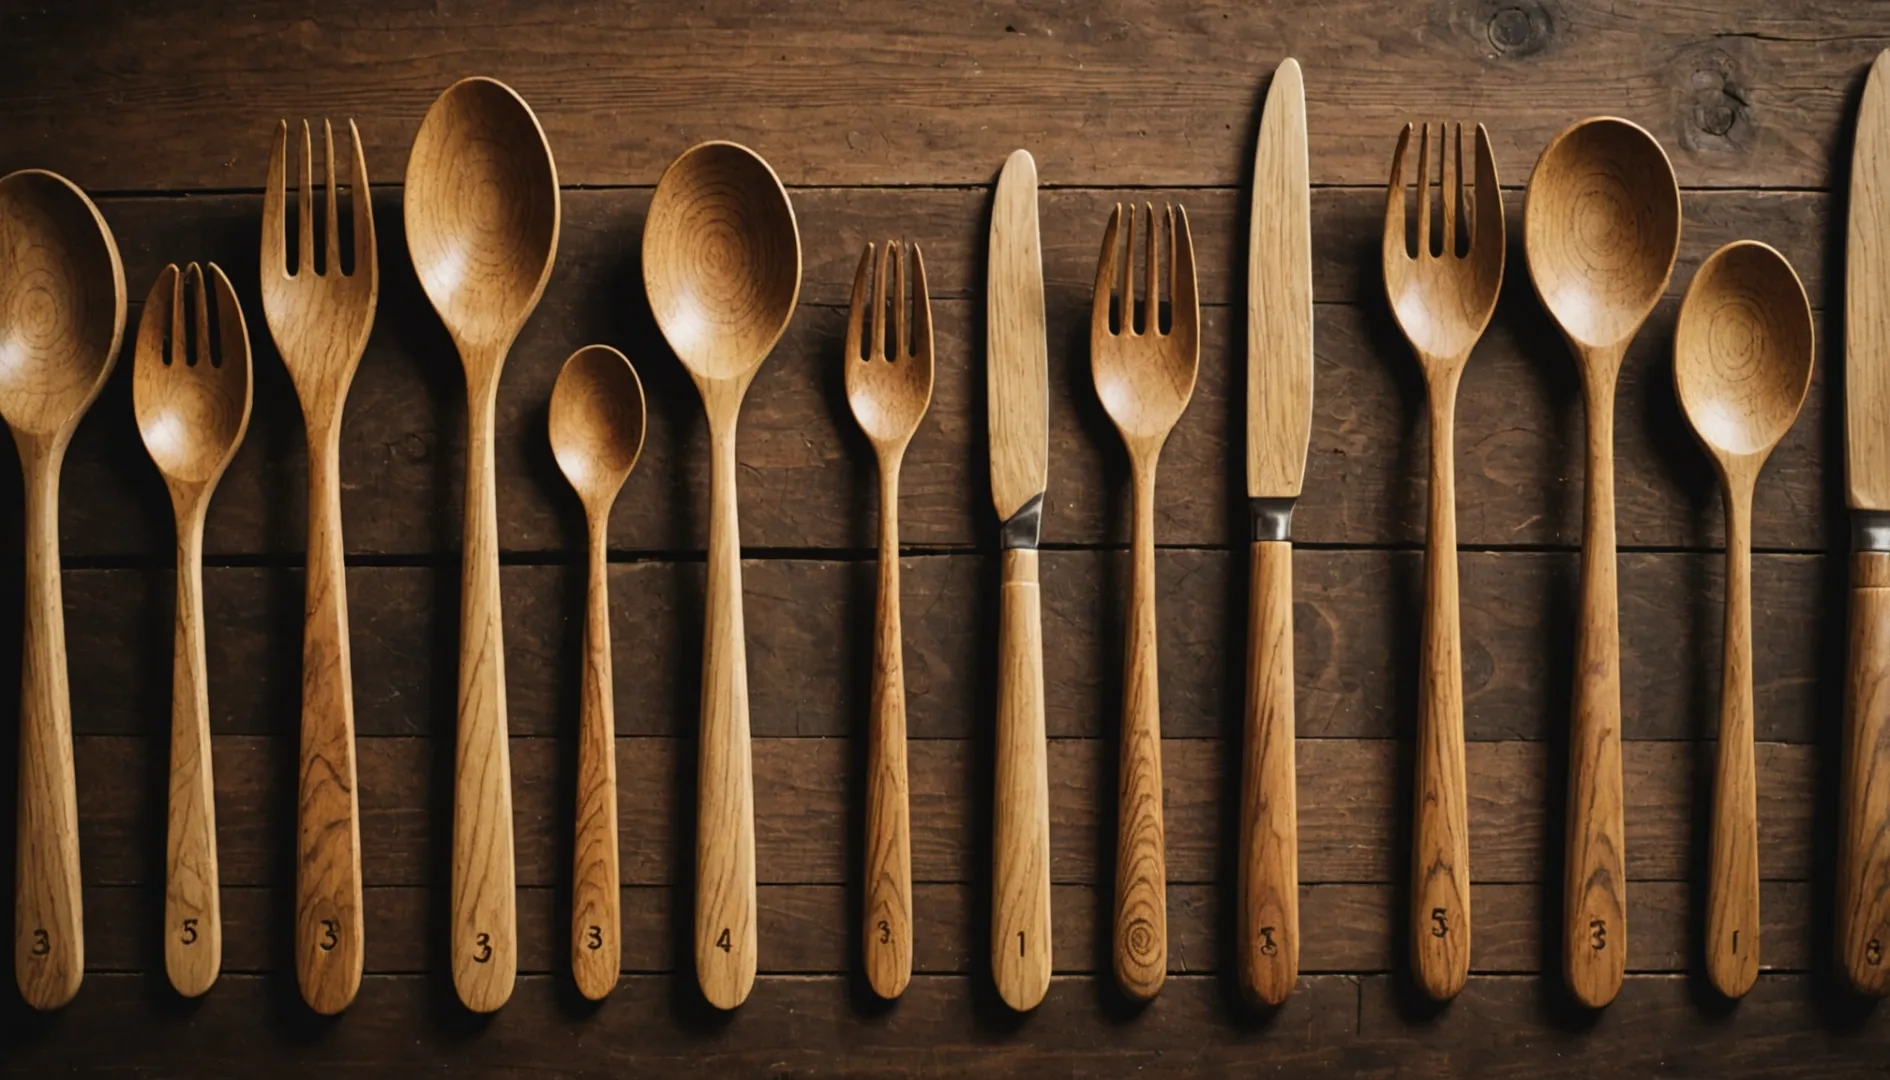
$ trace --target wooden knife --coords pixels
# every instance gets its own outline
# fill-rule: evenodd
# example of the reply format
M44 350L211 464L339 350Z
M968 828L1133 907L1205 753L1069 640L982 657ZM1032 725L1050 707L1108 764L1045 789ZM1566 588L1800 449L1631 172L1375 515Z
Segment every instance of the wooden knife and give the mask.
M1840 965L1858 991L1875 996L1890 994L1890 838L1890 58L1888 49L1874 61L1861 101L1854 144L1846 256L1845 395L1847 500L1852 512L1850 659L1846 698L1846 740L1842 786L1843 815L1838 877L1837 945Z
M1290 526L1294 502L1301 492L1310 438L1313 371L1309 171L1303 82L1298 62L1288 57L1277 67L1260 120L1250 210L1247 323L1247 488L1251 510L1249 645L1240 826L1238 944L1241 982L1251 996L1267 1006L1282 1003L1295 987L1298 973L1297 858L1292 590Z
M1001 998L1019 1012L1037 1007L1047 991L1051 968L1048 807L1038 547L1048 462L1047 343L1035 162L1022 148L1009 156L996 185L990 229L987 284L987 400L992 494L1000 526L1002 561L996 719L992 970Z

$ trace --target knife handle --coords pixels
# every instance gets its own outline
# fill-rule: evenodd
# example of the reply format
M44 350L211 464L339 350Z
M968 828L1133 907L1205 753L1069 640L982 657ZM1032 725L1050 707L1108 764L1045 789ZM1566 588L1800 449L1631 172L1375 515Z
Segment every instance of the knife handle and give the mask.
M1047 991L1051 970L1051 921L1049 875L1049 825L1038 551L1017 548L1003 550L999 637L998 706L996 726L992 969L999 995L1013 1009L1024 1012L1039 1005Z
M1252 543L1244 752L1240 829L1238 939L1242 987L1258 1002L1272 1007L1283 1003L1297 985L1299 952L1295 748L1294 632L1292 602L1292 548L1289 540Z
M1858 992L1879 997L1890 994L1890 869L1890 552L1861 551L1853 553L1850 628L1850 656L1846 702L1846 736L1842 795L1843 815L1838 879L1837 943L1840 963Z

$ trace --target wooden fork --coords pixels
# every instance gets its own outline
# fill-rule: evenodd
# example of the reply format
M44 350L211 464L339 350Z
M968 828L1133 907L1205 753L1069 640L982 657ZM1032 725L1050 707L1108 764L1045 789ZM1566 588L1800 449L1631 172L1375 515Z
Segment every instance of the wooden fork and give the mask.
M1185 208L1168 207L1160 230L1152 206L1145 206L1146 230L1144 285L1139 306L1134 292L1135 212L1132 203L1126 211L1118 204L1107 227L1097 269L1091 323L1092 369L1098 395L1123 439L1130 460L1133 490L1132 585L1126 632L1120 767L1114 963L1118 983L1130 997L1145 1001L1159 992L1166 977L1167 944L1154 551L1154 488L1159 451L1191 399L1198 371L1199 311L1194 256ZM1170 305L1170 326L1160 327L1160 298L1165 291ZM1159 235L1165 235L1167 282L1163 290Z
M925 270L918 245L910 245L913 287L908 293L906 264L897 241L889 241L879 251L867 244L856 274L846 335L845 380L852 413L875 448L880 472L879 572L868 740L864 954L868 979L875 992L888 1000L901 994L911 978L912 934L909 809L900 609L897 499L903 454L928 407L933 386L933 334ZM895 276L892 291L887 289L889 263Z
M298 984L311 1009L330 1015L348 1006L358 990L363 966L363 928L357 787L339 470L341 421L346 395L371 331L378 297L378 270L370 192L358 131L349 121L353 164L350 192L353 229L352 269L342 270L332 128L325 120L326 180L325 243L318 268L313 215L312 155L308 124L304 121L296 255L292 270L287 252L286 161L288 127L281 123L274 143L265 192L261 254L261 282L265 319L293 381L305 421L309 469L308 527L298 805L296 951Z
M1433 231L1429 124L1422 129L1416 182L1418 213L1415 249L1407 239L1404 165L1412 128L1407 124L1399 138L1388 187L1383 244L1383 277L1393 313L1422 365L1428 391L1431 443L1426 560L1426 596L1421 650L1412 889L1413 961L1418 984L1434 999L1447 1000L1460 992L1468 973L1470 950L1470 886L1462 707L1462 674L1454 504L1453 428L1455 400L1464 366L1493 313L1504 269L1505 235L1501 196L1487 132L1476 126L1476 174L1473 198L1463 188L1461 126L1456 127L1454 149L1446 144L1448 127L1439 126L1441 224Z

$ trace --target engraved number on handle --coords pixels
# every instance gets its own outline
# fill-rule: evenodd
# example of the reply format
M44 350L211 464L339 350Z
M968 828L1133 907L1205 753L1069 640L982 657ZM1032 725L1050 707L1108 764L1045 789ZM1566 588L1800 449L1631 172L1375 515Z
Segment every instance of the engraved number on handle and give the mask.
M1271 926L1264 926L1259 929L1263 940L1259 950L1263 955L1272 956L1277 953L1278 947L1274 939L1275 927Z
M322 919L321 924L324 929L323 936L319 944L320 949L326 953L336 948L339 942L338 932L339 928L339 920L331 919Z
M1430 931L1431 935L1436 938L1444 938L1449 933L1449 927L1447 919L1447 909L1443 907L1434 907L1429 915L1434 924Z
M197 927L198 920L194 918L187 918L182 920L180 938L182 944L188 946L197 942L199 938Z
M586 928L585 937L586 947L593 951L600 949L603 943L600 926L591 925Z
M1881 965L1883 958L1883 949L1881 939L1873 938L1867 942L1866 959L1869 965L1875 967Z
M1606 921L1598 918L1590 921L1590 944L1592 949L1597 952L1605 949L1607 945L1606 936Z
M1738 952L1739 931L1735 929L1732 933L1732 952L1736 955Z
M715 942L716 947L727 953L732 950L732 944L730 930L724 927Z
M480 951L473 958L475 962L483 964L489 962L493 952L490 942L490 934L483 932L475 934L475 942Z
M889 943L891 935L891 929L888 920L880 920L877 925L879 935L878 939L881 944L885 944Z
M1018 954L1021 958L1025 955L1026 937L1024 930L1017 933L1018 945Z
M50 954L50 940L48 932L43 929L37 928L33 931L34 941L30 951L32 956L41 957Z

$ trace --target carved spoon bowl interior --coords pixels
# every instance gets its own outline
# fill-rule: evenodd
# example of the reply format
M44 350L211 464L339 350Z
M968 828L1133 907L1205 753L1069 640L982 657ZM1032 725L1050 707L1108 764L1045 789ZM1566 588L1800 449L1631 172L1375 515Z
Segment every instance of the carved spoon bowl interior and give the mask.
M1696 273L1677 322L1675 341L1675 379L1679 400L1698 436L1716 455L1750 455L1768 452L1790 429L1808 392L1814 357L1812 319L1807 297L1794 271L1777 251L1761 242L1741 241L1720 249Z

